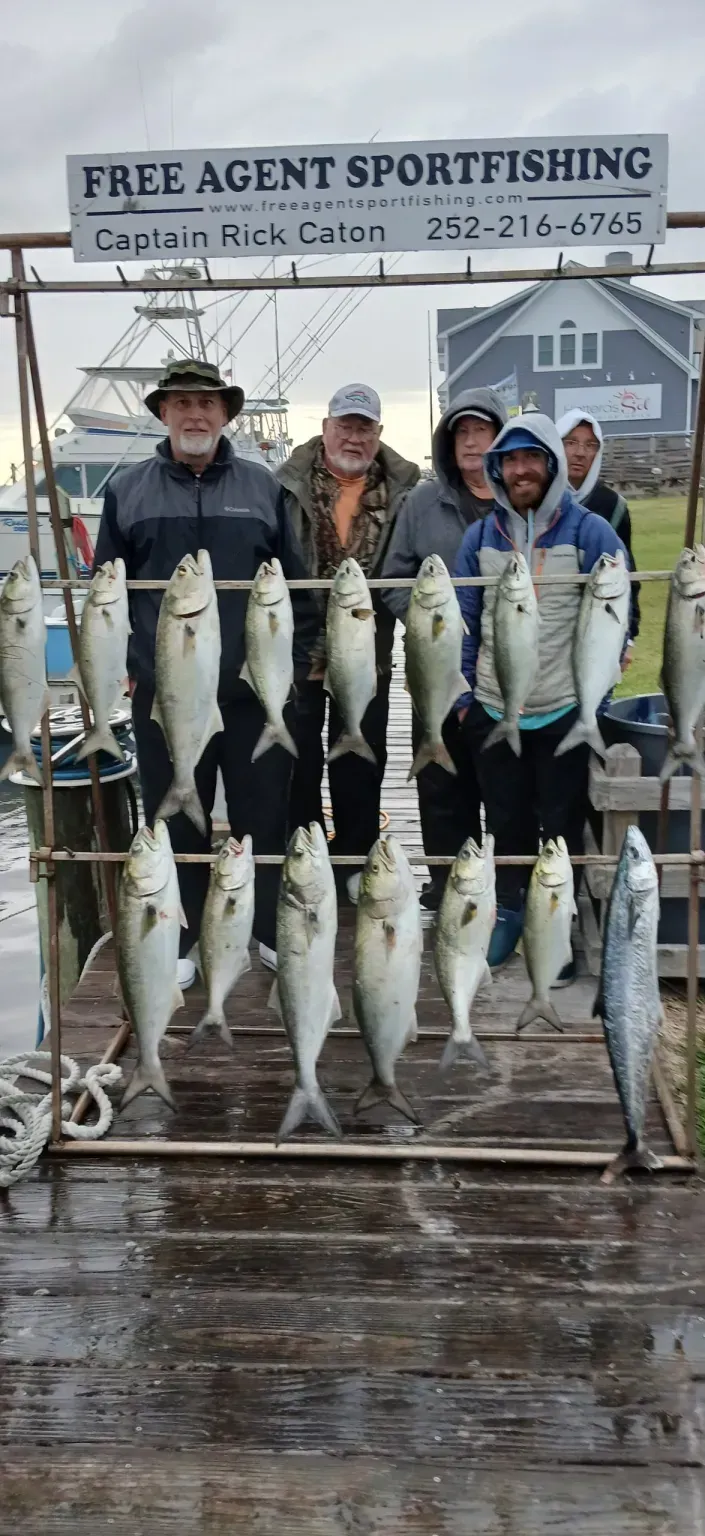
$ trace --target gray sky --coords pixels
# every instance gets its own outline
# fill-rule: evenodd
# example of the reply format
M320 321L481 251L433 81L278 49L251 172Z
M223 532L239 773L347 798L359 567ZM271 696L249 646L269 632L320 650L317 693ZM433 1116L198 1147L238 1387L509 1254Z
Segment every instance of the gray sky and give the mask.
M358 0L353 8L332 7L329 0L269 0L268 5L240 6L227 0L108 0L24 0L20 7L3 6L0 35L3 76L0 97L0 176L4 229L62 228L68 225L64 157L69 153L307 143L505 135L668 132L670 139L669 207L705 208L705 0L505 0L496 7L473 0ZM326 400L340 382L360 377L375 385L384 396L387 438L420 459L427 452L426 315L429 307L491 302L509 291L496 286L477 289L414 290L372 294L291 391L293 432L298 440L315 430ZM48 409L56 414L77 384L77 365L97 362L130 319L130 299L46 297L33 302ZM0 476L17 450L15 366L11 325L0 326ZM271 304L236 349L236 373L251 391L273 357L273 313ZM325 296L283 295L278 308L283 348ZM670 236L665 251L684 260L705 253L705 232ZM475 260L484 268L534 264L533 252L482 253ZM44 275L75 272L70 253L37 253L36 264ZM705 280L662 280L659 290L676 297L705 293ZM459 259L406 256L399 261L399 271L455 265ZM232 322L235 338L262 300L250 299ZM80 275L107 276L110 266L80 267ZM256 270L244 259L231 265L238 274Z

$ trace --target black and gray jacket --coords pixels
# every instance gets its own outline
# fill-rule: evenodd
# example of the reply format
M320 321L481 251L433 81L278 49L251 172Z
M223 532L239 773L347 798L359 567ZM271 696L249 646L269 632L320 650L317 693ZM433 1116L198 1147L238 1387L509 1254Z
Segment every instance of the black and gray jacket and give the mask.
M491 497L485 501L469 496L455 463L454 436L447 424L462 406L474 406L497 414L500 425L507 421L507 412L498 395L490 388L477 388L460 394L440 419L433 436L432 455L436 478L422 482L408 495L399 513L383 566L382 576L415 578L425 558L432 553L440 555L451 573L464 534L472 522L494 510L495 504ZM411 589L391 588L383 592L385 604L397 619L405 621Z
M120 556L125 562L128 580L169 580L182 556L204 547L210 554L215 580L252 580L262 561L279 558L286 579L303 579L307 573L284 506L284 496L269 469L236 457L227 439L221 438L215 459L200 475L173 459L168 439L160 443L151 459L117 473L107 486L95 553L95 566ZM252 693L239 676L245 655L244 630L248 591L218 592L222 646L219 696L224 703ZM132 679L153 690L155 638L162 591L134 591L130 593L131 634L127 669ZM294 675L305 678L318 628L318 610L309 592L294 589L291 594L294 611Z

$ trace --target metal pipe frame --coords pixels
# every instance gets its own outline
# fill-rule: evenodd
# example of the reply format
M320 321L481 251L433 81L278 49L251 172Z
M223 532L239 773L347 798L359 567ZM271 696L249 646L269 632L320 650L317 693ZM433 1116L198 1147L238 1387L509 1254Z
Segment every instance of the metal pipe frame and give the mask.
M533 579L534 586L583 585L589 581L589 573L576 572L564 575L558 574L536 575ZM284 583L291 590L331 590L333 585L333 579L311 578L307 579L290 579ZM415 584L415 578L367 578L367 585L372 590L401 588L412 589ZM493 576L461 577L451 576L451 583L455 588L478 587L493 587L499 585L500 578ZM672 570L626 572L626 578L631 582L643 582L671 580ZM45 578L42 583L43 587L52 590L61 588L88 589L90 582L84 579ZM156 591L165 590L169 584L166 580L146 580L131 579L125 584L130 591ZM254 585L254 580L214 580L213 584L216 590L233 591L250 591Z
M49 930L49 980L52 1015L51 1033L52 1123L48 1153L61 1156L266 1158L342 1161L430 1161L609 1169L615 1152L571 1147L452 1145L446 1143L382 1144L371 1142L209 1142L156 1139L63 1140L61 1134L61 1017L55 864L61 862L121 863L127 855L103 850L95 853L56 849L49 709L42 719L44 821L47 846L29 855L32 874L47 879ZM90 282L26 282L22 250L70 248L69 232L0 235L0 248L12 252L12 282L0 284L0 304L9 312L6 295L13 294L21 422L27 491L30 548L40 571L38 519L32 453L28 373L30 369L49 492L53 527L59 521L55 479L47 435L39 367L27 298L33 292L152 291L148 281ZM705 854L700 848L700 781L693 774L691 804L691 851L686 854L658 854L657 864L690 866L686 1126L682 1126L659 1064L655 1062L654 1087L677 1154L661 1159L666 1171L691 1172L697 1168L697 1035L699 890ZM605 268L553 269L472 273L469 260L466 273L423 273L370 276L297 277L264 279L214 279L172 286L232 290L303 288L437 286L465 283L576 280L605 276ZM705 383L701 372L685 539L692 546L705 440ZM650 263L609 270L608 276L652 276L705 271L705 263ZM76 629L70 590L89 583L71 580L61 566L60 526L54 528L61 579L43 585L65 589L72 645ZM104 1052L103 1063L118 1060L132 1032L124 1019ZM705 212L669 214L668 228L705 228ZM616 864L616 857L585 855L571 858L574 865ZM601 1043L599 1034L567 1032L563 1043ZM89 1106L90 1096L83 1092L70 1117L80 1124ZM452 858L411 855L411 864L452 864ZM633 573L631 580L669 580L671 571ZM587 576L537 578L540 584L586 582ZM131 590L164 590L167 582L129 582ZM291 588L328 588L333 583L313 580L287 583ZM176 862L214 862L214 855L176 855ZM221 590L248 590L253 582L215 582ZM533 857L499 857L496 864L531 865ZM412 580L375 580L370 587L413 586ZM456 587L497 584L483 578L455 579ZM280 864L284 855L258 855L255 862ZM333 864L359 863L359 858L333 856ZM531 1037L531 1041L556 1040L551 1034ZM492 1031L481 1038L496 1038Z

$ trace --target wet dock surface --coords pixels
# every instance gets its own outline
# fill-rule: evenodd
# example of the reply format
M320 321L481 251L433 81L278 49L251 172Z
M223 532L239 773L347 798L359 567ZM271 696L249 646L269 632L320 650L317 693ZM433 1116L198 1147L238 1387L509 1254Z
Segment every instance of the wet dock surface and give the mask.
M669 1175L602 1188L597 1172L404 1161L389 1163L75 1156L48 1160L0 1201L0 1530L29 1536L162 1536L599 1536L701 1536L705 1529L705 1195L698 1179ZM397 1079L424 1122L418 1132L385 1110L354 1121L353 1104L370 1071L350 1018L352 913L342 914L337 971L344 1017L324 1047L319 1075L347 1135L395 1146L438 1142L617 1150L623 1137L620 1113L604 1047L577 1037L600 1032L590 1016L596 983L586 976L555 996L566 1038L513 1040L514 1023L530 989L519 957L478 1001L476 1022L491 1069L438 1070L447 1020L426 947L419 1009L420 1039L406 1051ZM188 994L165 1043L163 1059L178 1109L144 1096L116 1118L111 1137L271 1141L294 1081L288 1045L266 1003L272 979L256 959L227 1006L235 1050L214 1039L186 1049L204 1002L199 982ZM87 1064L100 1058L119 1021L110 949L105 948L65 1009L63 1046ZM403 699L398 698L386 803L394 829L416 843L414 792L404 787ZM660 1107L652 1100L646 1131L655 1150L671 1150Z

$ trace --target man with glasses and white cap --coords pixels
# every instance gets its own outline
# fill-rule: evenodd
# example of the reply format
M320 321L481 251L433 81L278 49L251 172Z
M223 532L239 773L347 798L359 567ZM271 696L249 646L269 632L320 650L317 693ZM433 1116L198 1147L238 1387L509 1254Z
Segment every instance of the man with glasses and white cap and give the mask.
M286 493L286 508L312 578L331 579L346 556L356 559L367 577L379 577L399 506L419 477L419 467L381 443L381 404L378 394L368 385L354 382L339 389L332 398L320 433L295 450L276 474ZM378 687L362 722L363 735L374 753L376 766L355 754L345 754L329 765L329 781L335 836L330 851L342 855L362 855L360 864L379 834L380 796L386 761L386 740L394 617L374 591ZM324 761L322 738L328 697L323 686L325 666L325 600L321 600L321 627L309 679L298 688L296 738L300 756L295 766L290 799L290 826L317 821L325 827L321 790ZM328 743L331 748L343 731L342 720L334 702L330 700ZM360 875L348 872L348 881L338 880L338 888L356 902Z

